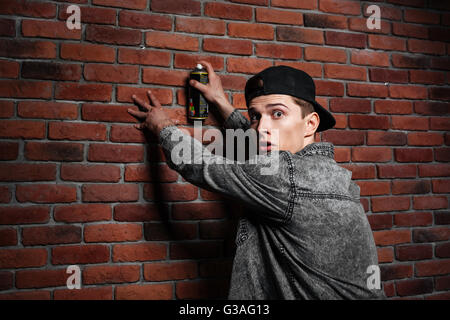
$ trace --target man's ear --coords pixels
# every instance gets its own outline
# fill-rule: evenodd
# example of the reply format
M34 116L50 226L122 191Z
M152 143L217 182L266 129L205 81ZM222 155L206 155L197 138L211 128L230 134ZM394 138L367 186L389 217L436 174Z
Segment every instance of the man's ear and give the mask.
M305 137L313 136L315 133L319 125L320 121L320 120L319 116L317 112L311 112L313 113L307 115L305 118Z

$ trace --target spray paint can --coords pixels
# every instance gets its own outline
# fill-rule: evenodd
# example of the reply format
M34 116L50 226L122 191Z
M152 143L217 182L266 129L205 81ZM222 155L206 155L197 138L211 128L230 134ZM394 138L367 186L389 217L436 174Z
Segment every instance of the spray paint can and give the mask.
M196 89L189 85L188 115L189 119L196 120L205 120L208 116L208 103L201 93ZM197 64L196 68L192 71L190 75L190 79L193 79L203 84L207 84L209 81L208 77L208 73L201 64Z

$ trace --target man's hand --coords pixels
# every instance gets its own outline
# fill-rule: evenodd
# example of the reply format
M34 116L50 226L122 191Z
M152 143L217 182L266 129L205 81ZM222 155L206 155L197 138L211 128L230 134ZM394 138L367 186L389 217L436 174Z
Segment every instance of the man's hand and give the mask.
M148 111L146 112L136 111L132 109L128 109L128 112L139 120L144 120L139 124L134 124L135 128L142 130L146 128L153 132L154 134L158 136L160 131L165 127L169 125L176 125L175 121L171 120L167 115L158 100L150 90L148 90L147 94L150 100L153 105L149 105L144 101L138 98L134 94L132 97L135 102L144 109Z

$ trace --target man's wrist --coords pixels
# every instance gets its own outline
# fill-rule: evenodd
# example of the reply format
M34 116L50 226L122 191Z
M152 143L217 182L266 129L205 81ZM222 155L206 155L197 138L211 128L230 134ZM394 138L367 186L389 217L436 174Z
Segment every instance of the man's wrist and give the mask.
M169 119L167 120L165 120L157 124L155 128L155 133L158 137L160 133L165 127L172 126L176 125L175 122Z

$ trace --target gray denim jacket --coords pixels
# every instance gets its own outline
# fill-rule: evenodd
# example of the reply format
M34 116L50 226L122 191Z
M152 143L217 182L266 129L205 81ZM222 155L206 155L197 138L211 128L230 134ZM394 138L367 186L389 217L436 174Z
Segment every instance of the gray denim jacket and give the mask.
M352 173L335 162L333 144L326 142L312 143L293 155L290 151L278 151L279 166L277 175L260 175L261 168L272 164L268 156L259 156L257 163L223 161L222 164L210 163L195 164L193 159L202 155L212 158L219 157L207 152L200 142L185 134L175 126L167 126L160 133L159 140L166 156L168 165L191 183L202 188L227 195L245 202L248 210L240 220L236 240L237 247L232 270L229 299L384 299L384 289L369 289L367 283L369 277L368 268L378 264L377 253L371 229L360 201L359 187L351 180ZM190 144L193 149L191 163L183 163L171 154L176 145L180 146L173 135L184 135L183 143ZM236 108L223 124L224 129L249 129L249 122Z

